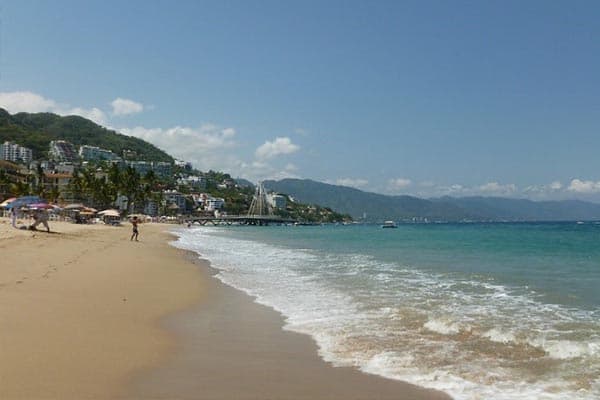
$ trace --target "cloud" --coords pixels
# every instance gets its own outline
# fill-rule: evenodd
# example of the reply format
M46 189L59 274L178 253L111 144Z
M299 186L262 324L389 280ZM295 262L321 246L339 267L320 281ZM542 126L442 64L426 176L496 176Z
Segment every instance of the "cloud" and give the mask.
M600 181L596 182L588 180L587 181L583 181L579 179L573 179L567 189L569 191L583 194L587 194L596 193L600 192Z
M14 92L0 92L0 107L4 108L11 113L24 112L36 113L41 112L49 112L64 116L69 115L77 115L91 120L102 125L106 125L106 116L104 112L98 108L94 107L89 109L80 107L73 107L66 105L59 104L55 101L44 97L35 93L27 91L18 91Z
M388 191L393 192L397 192L405 190L407 188L412 185L412 181L410 179L404 178L396 178L388 180L388 184L387 187Z
M142 112L144 108L143 104L134 101L129 99L124 99L119 97L111 102L112 111L112 115L116 116L120 116L129 115Z
M233 128L223 128L210 124L205 124L197 128L176 126L168 129L139 127L117 129L123 134L140 138L151 143L177 158L191 162L195 167L203 170L214 169L232 172L239 170L242 163L238 158L231 154L231 149L237 146L235 139L236 133Z
M358 179L350 178L342 178L336 180L335 184L342 186L352 187L357 188L363 188L369 184L368 180L364 179L356 178Z
M255 154L257 158L262 160L272 158L272 157L284 154L291 154L299 150L301 148L299 146L291 142L290 138L286 137L278 137L273 141L267 141L262 145L257 148Z
M516 185L512 184L500 184L497 182L489 182L485 184L478 187L479 191L483 193L500 194L511 194L517 191Z
M47 112L56 108L57 106L53 100L47 99L35 93L24 91L19 91L17 92L0 92L0 106L11 113L22 112L30 112L34 113L39 112Z
M550 189L553 190L558 190L562 189L563 186L561 182L557 181L553 181L549 186Z
M535 185L530 185L523 189L523 193L530 196L537 198L545 198L560 191L563 187L562 183L558 181L555 181L549 184Z

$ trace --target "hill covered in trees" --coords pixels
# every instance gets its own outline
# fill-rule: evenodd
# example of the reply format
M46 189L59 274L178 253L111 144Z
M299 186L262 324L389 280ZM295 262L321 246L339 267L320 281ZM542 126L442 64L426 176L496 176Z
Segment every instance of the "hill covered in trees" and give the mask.
M77 116L61 116L50 113L19 113L12 115L5 110L0 108L0 143L7 141L13 141L22 146L32 149L34 159L41 159L45 158L49 148L50 140L65 140L77 146L88 145L100 147L111 151L118 155L122 155L124 150L128 150L132 152L128 159L134 160L157 161L173 162L173 157L149 143L137 138L120 134L114 131L105 128L87 119Z

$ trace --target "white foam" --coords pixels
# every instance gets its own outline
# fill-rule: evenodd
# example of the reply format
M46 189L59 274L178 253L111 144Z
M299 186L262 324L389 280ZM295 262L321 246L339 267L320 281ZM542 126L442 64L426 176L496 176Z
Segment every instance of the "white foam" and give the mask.
M394 263L385 263L366 255L354 253L334 254L308 249L293 249L237 238L234 230L205 227L181 232L176 246L196 251L211 261L212 266L219 270L217 277L224 282L256 297L256 301L276 309L286 317L286 329L308 334L314 337L319 347L319 355L335 365L354 365L367 372L432 388L446 391L458 400L491 399L499 400L530 399L600 399L600 388L596 382L587 390L572 390L573 382L556 375L545 377L523 376L519 368L503 367L503 360L475 353L462 347L462 332L469 332L475 337L487 339L499 345L529 344L544 350L549 357L572 363L565 370L585 371L591 365L600 371L599 344L593 337L567 338L554 328L557 323L591 323L591 332L600 332L600 326L592 313L539 302L526 290L516 290L485 281L468 280L428 273ZM578 362L584 358L588 361L585 366ZM428 331L442 335L434 338Z
M508 343L516 343L516 338L513 332L500 329L494 328L482 334L484 335L481 336L485 337L494 342L507 344Z
M565 360L583 357L586 357L598 355L600 351L600 342L586 342L588 343L577 342L570 340L548 340L544 337L540 337L529 341L530 344L534 346L542 349L547 353L549 357L560 360Z
M441 319L429 319L424 325L424 327L431 331L444 335L454 335L459 333L461 329L460 325L457 323L452 321Z

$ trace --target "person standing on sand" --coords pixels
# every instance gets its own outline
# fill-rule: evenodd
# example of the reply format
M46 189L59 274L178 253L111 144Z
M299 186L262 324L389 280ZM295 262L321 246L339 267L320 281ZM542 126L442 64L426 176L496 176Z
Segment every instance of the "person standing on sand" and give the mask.
M132 241L135 237L135 241L138 241L138 233L139 235L138 228L138 220L137 216L134 216L131 221L132 225L132 235L130 239Z
M48 223L48 215L46 211L42 210L37 210L34 214L33 218L35 222L30 226L31 231L32 230L37 230L37 225L41 224L40 223L44 225L48 233L50 230Z
M14 205L11 209L11 224L13 228L16 228L17 211L15 206Z

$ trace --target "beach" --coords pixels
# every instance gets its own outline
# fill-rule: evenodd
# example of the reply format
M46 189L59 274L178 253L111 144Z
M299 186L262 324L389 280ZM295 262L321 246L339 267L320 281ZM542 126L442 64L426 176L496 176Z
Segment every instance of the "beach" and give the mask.
M169 246L171 225L141 224L139 242L129 240L129 226L81 225L51 222L52 233L16 230L10 227L8 219L0 219L0 330L0 398L7 399L398 399L448 399L445 394L363 373L353 368L335 368L320 359L314 341L308 336L282 330L284 322L281 316L271 309L254 303L252 298L217 281L209 265L193 254Z

